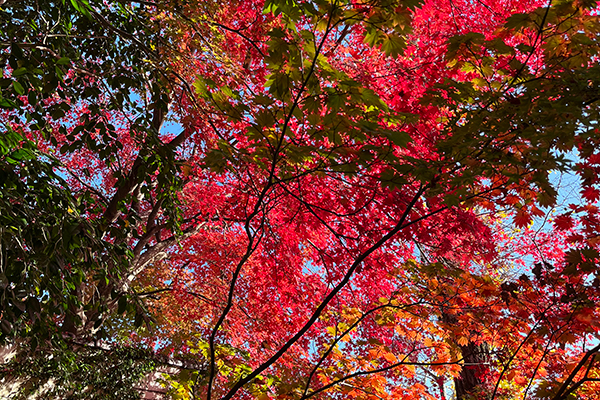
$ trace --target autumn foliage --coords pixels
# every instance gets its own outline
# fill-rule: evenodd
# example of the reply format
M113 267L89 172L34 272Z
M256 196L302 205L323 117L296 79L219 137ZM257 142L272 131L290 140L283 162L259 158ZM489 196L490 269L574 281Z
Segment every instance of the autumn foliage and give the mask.
M599 133L600 70L598 63L600 26L595 1L453 0L292 1L288 0L104 2L56 2L66 15L9 0L3 7L2 20L23 21L45 15L69 34L22 33L16 28L3 35L2 122L7 133L0 154L3 163L2 246L7 255L2 274L2 340L23 345L25 357L43 357L53 346L74 350L100 343L149 349L156 364L176 359L179 371L163 378L170 397L181 399L536 399L599 398L600 304Z

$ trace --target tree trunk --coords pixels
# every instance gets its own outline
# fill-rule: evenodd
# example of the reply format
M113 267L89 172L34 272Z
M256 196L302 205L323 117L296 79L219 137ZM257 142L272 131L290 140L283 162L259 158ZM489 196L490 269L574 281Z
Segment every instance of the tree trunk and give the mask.
M485 343L478 345L471 342L465 346L459 346L464 364L459 377L454 379L456 398L458 400L464 400L472 398L473 393L480 389L484 383L482 377L485 372L488 359L488 347Z

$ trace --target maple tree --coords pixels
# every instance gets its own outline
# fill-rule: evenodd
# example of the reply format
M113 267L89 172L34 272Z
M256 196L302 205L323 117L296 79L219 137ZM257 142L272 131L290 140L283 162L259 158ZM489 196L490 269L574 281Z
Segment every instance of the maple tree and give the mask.
M98 363L97 340L123 347L106 358L107 371L114 367L113 355L129 359L132 377L175 358L180 372L165 378L172 398L216 399L403 398L596 398L598 387L598 206L598 116L599 81L596 1L439 0L417 1L120 1L108 4L99 1L9 2L2 5L2 117L6 133L0 141L2 168L2 337L3 343L20 343L23 353L2 374L34 377L38 383L58 375L63 394L101 398L111 393L76 363ZM549 177L554 170L581 176L581 198L566 207L557 203L558 190ZM18 369L15 364L28 359L42 360ZM135 385L133 378L117 385Z

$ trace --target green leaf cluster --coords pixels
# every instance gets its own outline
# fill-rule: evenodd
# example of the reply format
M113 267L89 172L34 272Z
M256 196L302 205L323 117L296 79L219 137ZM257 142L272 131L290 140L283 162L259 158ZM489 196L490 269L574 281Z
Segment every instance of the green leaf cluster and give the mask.
M7 400L22 400L32 398L67 398L75 400L136 400L140 398L140 393L135 387L147 374L155 369L156 365L149 351L132 347L99 348L99 347L73 344L49 351L39 351L35 357L18 357L10 361L0 372L0 382L7 385L16 380L25 380Z

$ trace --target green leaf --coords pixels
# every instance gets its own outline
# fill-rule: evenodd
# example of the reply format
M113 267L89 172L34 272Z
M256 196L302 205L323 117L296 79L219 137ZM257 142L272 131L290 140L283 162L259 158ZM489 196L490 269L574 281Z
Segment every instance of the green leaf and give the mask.
M380 37L379 32L376 28L370 26L367 30L363 40L367 45L371 46L375 46L375 44L379 41Z
M448 206L453 207L453 206L457 206L460 204L460 200L459 196L453 195L446 195L444 198L443 202Z
M22 148L13 152L10 156L10 158L11 158L18 161L28 160L34 158L34 154L30 149Z
M9 108L16 108L17 106L15 102L9 99L2 98L1 100L0 98L0 107Z
M51 114L52 118L55 120L57 120L65 116L65 111L59 108L56 108Z
M127 297L125 296L121 296L118 301L118 308L117 312L120 316L122 314L126 311L127 305Z
M197 94L201 96L205 96L208 92L208 87L205 81L201 79L196 79L198 80L194 81L193 86Z
M143 323L143 316L141 312L137 312L135 316L134 324L136 328L140 328Z
M507 19L505 25L503 25L507 28L518 29L524 27L525 27L531 23L531 18L529 14L526 14L523 13L519 14L515 14L511 16Z
M402 131L390 131L386 132L386 136L396 145L403 148L407 146L407 144L411 142L412 140L411 136L406 132Z
M63 57L59 59L56 62L57 65L66 65L70 64L70 59L67 57Z
M35 92L36 91L31 90L30 91L27 96L29 105L34 106L37 104L37 96Z
M399 36L395 35L389 35L382 41L382 49L385 53L387 55L392 57L396 57L402 53L406 46L406 44L403 38Z
M85 0L70 0L74 8L85 16L89 18L90 19L92 18L90 12L89 13L90 7L89 3Z
M17 77L21 76L28 72L28 69L25 67L21 67L19 68L14 70L12 74L12 76Z
M319 112L320 108L320 102L318 98L319 97L313 96L308 96L303 103L303 107L304 111L311 113Z
M332 108L333 109L340 109L345 103L345 97L340 94L336 93L333 93L328 96L328 100L327 102L328 106Z
M14 81L13 83L13 87L15 91L16 92L20 95L23 95L25 91L24 87L17 81Z

